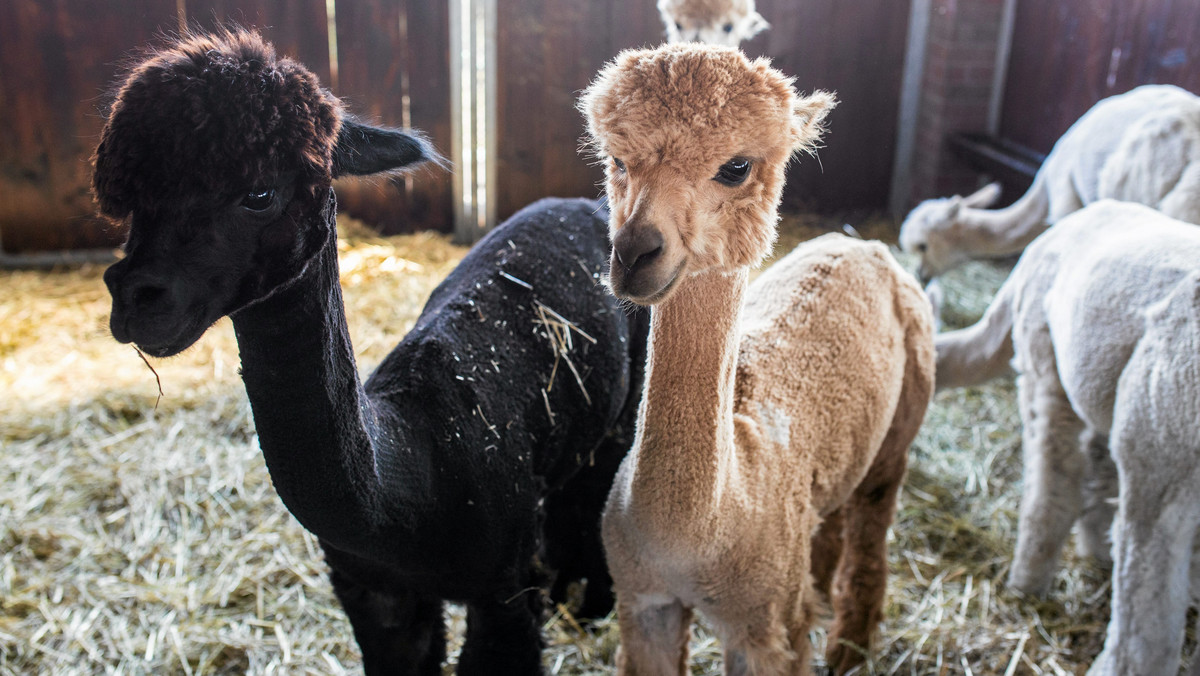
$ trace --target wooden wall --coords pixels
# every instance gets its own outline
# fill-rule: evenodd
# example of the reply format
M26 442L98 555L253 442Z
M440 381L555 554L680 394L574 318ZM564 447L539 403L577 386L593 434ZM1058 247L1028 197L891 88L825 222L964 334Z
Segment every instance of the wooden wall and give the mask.
M122 236L92 217L88 160L101 129L108 93L124 62L143 46L186 23L205 27L228 21L260 28L281 52L303 61L358 114L374 121L425 130L444 153L450 151L448 5L445 0L335 0L337 70L332 73L325 0L5 0L0 6L0 169L0 228L7 251L116 244ZM503 0L498 3L498 184L494 188L501 219L543 195L598 195L601 173L577 153L583 125L574 100L602 65L622 48L658 45L664 33L653 0L598 2L590 0ZM793 166L786 198L790 204L826 209L883 207L889 184L909 0L859 0L851 4L829 0L760 0L759 8L774 27L744 47L750 55L768 55L806 91L818 87L836 90L843 103L831 116L827 148ZM451 229L450 173L431 169L409 178L338 182L342 210L392 232L420 229Z
M775 66L797 78L797 87L807 92L817 87L837 91L842 104L830 115L826 146L815 158L803 157L790 168L785 204L825 210L884 208L890 185L910 0L804 0L759 0L758 9L773 27L742 47L750 56L770 56ZM582 118L574 108L575 99L603 63L624 48L656 45L663 40L663 28L652 0L605 2L549 0L502 0L499 10L499 115L498 215L502 218L541 195L598 195L602 172L576 153L582 130Z
M66 248L116 242L119 236L92 218L89 159L103 121L100 116L106 87L113 77L114 66L135 46L150 40L159 26L176 27L175 3L135 0L109 5L100 1L87 3L89 11L81 11L81 3L29 0L0 1L0 229L6 250L18 250L35 241L39 248Z
M748 54L769 56L782 71L797 78L796 86L805 92L817 88L836 91L840 104L829 116L824 146L813 159L803 155L790 169L784 206L822 211L885 209L888 202L894 158L900 95L911 0L758 0L758 10L773 26L743 47Z
M306 62L359 115L386 124L424 129L444 153L450 150L448 14L447 0L335 0L337 70L332 72L325 0L5 0L0 3L0 229L6 250L112 245L122 236L93 218L88 161L102 123L108 92L121 67L141 47L187 22L206 28L225 20L259 28L285 53ZM759 0L759 9L773 27L743 47L750 56L767 55L805 91L820 87L836 91L842 103L831 115L825 149L791 167L785 200L788 207L826 210L884 208L888 197L910 0ZM583 125L574 100L602 64L623 48L658 44L663 32L652 0L501 0L498 4L498 143L496 199L500 218L545 195L598 195L601 172L577 153ZM1099 99L1147 82L1167 82L1200 92L1200 2L1174 0L1019 0L1001 122L1002 136L1044 152L1075 119ZM338 183L343 210L391 232L419 229L451 230L451 173L429 169L410 178Z
M536 198L549 195L596 197L601 190L602 171L577 152L583 131L583 118L575 108L576 99L602 65L624 48L658 45L664 37L654 0L620 0L612 3L583 0L498 0L497 63L497 217L502 220Z
M1047 153L1060 135L1083 113L1101 98L1125 92L1142 83L1172 83L1200 93L1200 3L1193 0L1018 0L1010 63L1005 90L1000 132L1003 137Z
M124 236L92 216L89 158L97 142L111 90L122 67L144 47L187 24L208 28L224 21L259 28L280 52L303 62L357 114L369 120L396 126L411 125L428 133L441 150L450 148L447 3L424 0L338 0L335 4L338 68L336 84L332 77L326 0L6 0L0 3L0 232L5 250L53 249L116 245ZM389 232L450 228L450 173L430 170L406 179L338 184L342 211L369 220Z

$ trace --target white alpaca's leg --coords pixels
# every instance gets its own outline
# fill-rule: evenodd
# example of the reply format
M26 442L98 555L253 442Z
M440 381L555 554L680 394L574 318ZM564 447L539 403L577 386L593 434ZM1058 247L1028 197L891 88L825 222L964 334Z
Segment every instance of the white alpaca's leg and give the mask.
M1079 448L1079 440L1084 424L1072 409L1052 364L1041 363L1018 378L1020 412L1023 425L1023 491L1019 516L1018 539L1009 578L1010 586L1023 593L1041 595L1047 592L1054 576L1062 547L1082 507L1081 487L1084 471L1084 459Z
M630 602L625 602L618 593L617 611L621 642L617 655L618 675L623 676L685 676L688 672L688 644L693 611L677 600L635 598Z
M1113 592L1111 615L1104 650L1089 672L1089 676L1154 676L1160 674L1175 674L1178 670L1189 601L1190 562L1196 525L1200 518L1200 509L1191 493L1180 493L1173 477L1122 477L1118 525L1114 533ZM1172 474L1169 468L1162 468L1164 474Z
M1178 314L1165 313L1150 317L1147 333L1130 359L1118 385L1112 441L1119 474L1119 508L1114 536L1113 593L1111 617L1103 653L1089 673L1099 676L1175 674L1179 666L1191 589L1193 548L1200 519L1200 501L1196 498L1200 484L1200 449L1194 405L1200 398L1200 373L1193 356L1199 330L1172 321ZM1194 312L1190 295L1176 296L1186 302L1183 312ZM1182 346L1186 358L1174 351Z
M1115 512L1118 489L1117 469L1110 450L1107 436L1088 428L1083 432L1080 442L1086 464L1083 486L1083 511L1078 523L1080 527L1076 544L1078 553L1083 557L1090 557L1099 565L1106 568L1112 565L1112 544L1110 533Z
M940 278L934 278L927 283L924 289L926 296L931 304L934 320L934 332L939 332L942 328L942 313L944 302L945 294L941 284Z

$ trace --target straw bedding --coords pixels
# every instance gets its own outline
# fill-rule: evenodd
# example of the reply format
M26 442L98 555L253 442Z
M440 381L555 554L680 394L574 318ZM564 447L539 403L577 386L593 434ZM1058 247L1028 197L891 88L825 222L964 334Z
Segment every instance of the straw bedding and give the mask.
M0 495L0 674L53 673L243 673L336 674L360 669L350 628L330 590L317 544L281 506L265 470L238 371L237 349L228 320L222 320L195 346L177 358L152 362L163 383L161 400L155 378L133 349L113 342L106 328L109 301L97 268L49 273L2 273L0 304ZM939 395L913 451L910 473L891 541L891 584L885 624L868 673L945 674L1081 673L1102 644L1109 592L1105 577L1068 555L1048 602L1015 598L1003 585L1014 541L1020 486L1020 435L1011 380ZM437 234L382 238L344 223L341 258L351 334L365 374L411 327L429 292L466 252ZM618 634L611 618L584 629L562 608L547 618L547 669L560 674L610 673ZM976 319L1007 272L998 265L973 264L947 277L947 322L953 327ZM693 636L694 674L720 674L720 646L702 627ZM779 251L841 223L815 217L788 217ZM464 627L461 608L449 608L452 660ZM859 226L863 234L891 236L895 224L876 220Z

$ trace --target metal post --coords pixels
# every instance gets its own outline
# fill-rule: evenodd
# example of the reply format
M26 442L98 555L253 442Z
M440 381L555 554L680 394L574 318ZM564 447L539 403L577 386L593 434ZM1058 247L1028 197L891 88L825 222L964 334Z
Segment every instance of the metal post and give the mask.
M913 167L921 93L930 20L931 0L912 0L901 90L896 149L889 203L891 213L896 217L901 217L906 210L912 187L911 171Z
M495 91L496 45L496 0L450 0L452 156L456 169L454 180L455 219L454 238L459 243L474 243L495 225L495 202L494 198L496 142L496 95Z

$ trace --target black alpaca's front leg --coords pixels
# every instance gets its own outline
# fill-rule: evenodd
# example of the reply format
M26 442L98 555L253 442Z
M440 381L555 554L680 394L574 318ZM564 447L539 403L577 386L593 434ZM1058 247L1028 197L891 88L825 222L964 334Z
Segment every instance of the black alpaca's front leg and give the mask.
M571 583L586 580L581 606L573 613L577 621L601 619L612 611L614 603L612 580L607 569L600 530L600 516L606 503L614 475L631 441L623 437L605 440L592 454L581 459L584 465L563 487L546 498L546 520L544 530L547 562L556 575L550 594L552 603L569 603L569 588Z
M385 593L365 588L334 569L330 575L334 590L350 621L363 657L364 672L368 676L394 675L435 676L442 674L441 666L445 658L445 635L442 599L409 591L402 593Z
M458 676L488 676L501 674L515 676L534 676L542 674L541 652L543 645L540 627L541 589L528 589L516 592L509 598L468 604L466 639L459 660L457 671Z

